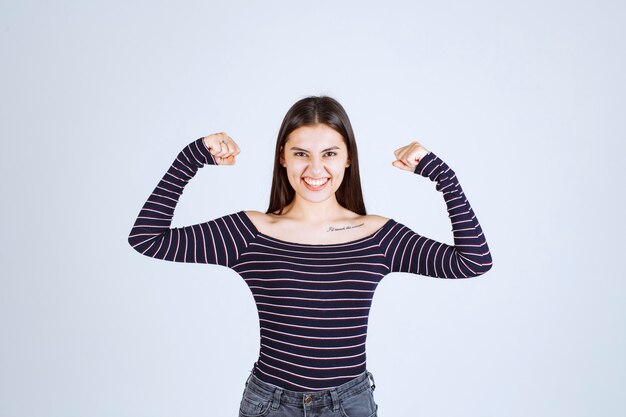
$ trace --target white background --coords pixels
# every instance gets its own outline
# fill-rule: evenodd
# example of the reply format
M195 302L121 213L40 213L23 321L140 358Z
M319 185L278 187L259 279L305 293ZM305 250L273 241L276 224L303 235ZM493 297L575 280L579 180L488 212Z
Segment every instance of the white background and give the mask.
M393 218L423 235L452 244L452 233L443 198L428 179L391 167L394 150L416 139L453 168L486 234L495 267L482 277L457 281L397 273L384 277L373 300L367 346L367 362L377 384L375 395L381 417L618 416L626 410L626 286L623 274L625 110L625 5L618 1L440 1L436 2L292 1L61 1L20 1L0 2L1 214L3 225L0 256L0 416L155 416L236 416L245 380L258 354L258 317L250 291L236 272L220 266L166 262L138 255L126 240L139 209L181 149L195 139L220 130L229 133L242 149L234 167L204 167L187 187L174 216L173 226L195 224L243 209L267 210L276 135L284 114L295 101L308 95L328 94L341 102L350 116L358 142L367 211Z

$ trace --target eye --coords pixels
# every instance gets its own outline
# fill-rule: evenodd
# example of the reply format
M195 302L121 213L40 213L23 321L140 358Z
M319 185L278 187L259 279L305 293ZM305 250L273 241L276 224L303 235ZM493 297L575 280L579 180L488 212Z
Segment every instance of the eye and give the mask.
M295 156L299 156L300 154L305 155L305 153L303 152L295 152L294 154Z
M326 155L330 154L334 154L330 156L336 156L337 154L337 153L333 151L330 151L326 153Z

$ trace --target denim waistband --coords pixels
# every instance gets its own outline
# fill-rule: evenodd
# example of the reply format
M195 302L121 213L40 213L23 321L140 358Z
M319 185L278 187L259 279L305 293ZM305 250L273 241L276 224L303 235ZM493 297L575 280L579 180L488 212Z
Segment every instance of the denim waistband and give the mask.
M289 404L302 407L306 404L312 407L327 406L332 406L338 403L339 399L347 398L357 394L371 386L372 390L376 389L372 373L367 370L364 373L345 383L335 387L323 390L313 391L296 391L288 390L283 388L261 380L252 371L246 382L246 387L260 395L271 398L276 402Z

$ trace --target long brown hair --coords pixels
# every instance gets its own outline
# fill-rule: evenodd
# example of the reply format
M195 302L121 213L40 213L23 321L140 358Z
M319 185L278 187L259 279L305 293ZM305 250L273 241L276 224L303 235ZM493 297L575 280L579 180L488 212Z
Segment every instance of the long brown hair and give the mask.
M309 96L298 101L289 109L284 118L278 134L275 151L275 157L269 206L266 213L273 213L278 210L281 215L283 208L291 202L296 195L288 180L286 170L280 162L280 155L290 133L303 126L312 126L318 124L324 124L335 130L342 136L347 148L350 164L346 169L342 183L335 194L339 204L349 210L361 215L365 215L366 211L363 199L359 171L357 146L352 128L347 113L338 101L328 96Z

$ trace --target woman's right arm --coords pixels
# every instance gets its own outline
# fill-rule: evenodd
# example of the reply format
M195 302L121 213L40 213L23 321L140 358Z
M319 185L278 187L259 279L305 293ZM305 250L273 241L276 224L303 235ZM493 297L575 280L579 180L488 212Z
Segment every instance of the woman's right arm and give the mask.
M175 208L186 185L204 165L218 165L215 158L230 156L226 160L234 161L234 152L229 153L217 145L221 152L215 152L215 157L205 143L205 138L199 138L188 145L179 153L172 164L143 206L128 237L129 244L138 252L144 255L159 259L178 262L219 264L228 267L236 260L252 234L243 227L236 214L227 215L204 223L178 228L170 228ZM228 137L224 134L215 134L219 137L209 136L216 141ZM236 144L229 138L229 146L235 150Z

